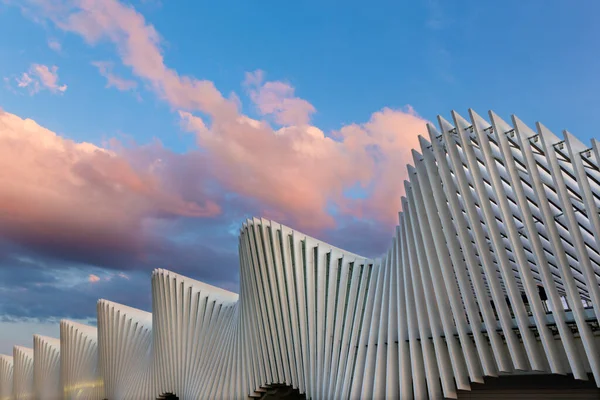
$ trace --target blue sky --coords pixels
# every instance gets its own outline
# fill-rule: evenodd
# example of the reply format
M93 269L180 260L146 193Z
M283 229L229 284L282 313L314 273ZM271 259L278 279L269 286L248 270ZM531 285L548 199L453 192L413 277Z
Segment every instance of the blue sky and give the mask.
M117 152L121 165L131 166L136 180L150 161L161 160L168 168L157 180L158 190L131 205L129 200L111 202L127 216L141 204L148 208L118 234L145 234L149 242L127 246L110 258L95 240L79 243L74 236L96 237L94 229L59 238L44 236L18 225L13 231L0 231L0 281L11 285L0 305L0 333L8 325L28 343L34 328L61 317L84 319L94 316L96 298L103 297L148 309L150 270L164 266L236 291L237 283L237 228L250 215L266 215L349 250L373 257L384 249L393 230L393 210L398 208L406 157L379 164L367 149L378 148L386 160L401 149L409 151L424 122L455 109L464 115L469 107L484 115L490 108L507 119L513 112L530 125L539 120L557 133L567 128L585 142L598 135L600 79L600 27L595 20L600 13L600 3L593 1L568 2L555 0L505 1L330 2L326 1L281 2L109 1L81 1L38 0L34 1L0 0L0 106L18 126L26 117L57 134L59 139L90 143ZM154 47L162 57L160 74L140 73L148 61L127 47L128 26L104 26L92 41L89 26L107 15L139 18L158 35ZM222 117L220 107L196 105L213 92L197 88L187 98L183 90L164 95L174 83L165 79L165 71L176 73L178 89L198 80L212 81L226 107L238 107L234 117ZM224 126L242 116L262 122L260 147L252 147L249 133L228 132ZM77 214L43 215L50 227L75 229L77 218L91 217L87 209ZM104 62L111 74L135 88L107 87L107 79L93 62ZM59 78L55 87L45 85L35 65L48 67ZM234 158L231 142L249 153L247 164ZM230 145L219 144L197 124L199 119ZM296 184L295 159L307 163L297 165L311 178ZM0 335L0 352L7 352L15 339ZM294 132L288 142L272 141L282 129ZM33 173L13 178L4 170L0 176L6 182L32 178ZM350 147L351 141L369 137L359 152ZM295 179L278 180L273 172L280 168ZM249 83L247 72L265 71L255 83ZM56 157L56 153L35 155L43 146L29 149L35 158ZM72 15L83 15L85 26L69 23ZM363 163L368 173L359 177L353 166ZM25 74L39 82L19 87ZM60 193L64 187L49 181L47 189ZM307 149L316 159L298 155L298 148ZM18 129L7 123L3 128L19 135ZM262 190L248 188L247 181L255 182ZM315 159L331 162L314 168ZM279 160L286 165L267 165L269 160ZM397 181L398 188L390 192L385 188ZM103 172L98 160L89 163ZM325 136L314 139L315 128ZM346 133L355 125L360 133ZM319 192L319 196L307 196L306 191ZM35 168L28 164L17 169Z
M375 2L368 6L361 2L346 2L343 8L336 2L306 1L293 5L272 1L223 5L192 2L131 2L153 24L164 39L165 61L180 72L212 80L222 92L238 91L245 72L263 68L271 78L289 80L295 87L299 96L308 99L318 109L314 122L326 129L337 128L343 123L366 120L372 112L386 106L402 106L409 103L422 115L430 119L451 109L462 110L469 107L485 111L492 108L502 115L519 114L527 123L540 119L556 130L568 128L584 139L591 136L590 129L598 122L592 110L599 106L597 72L600 66L597 40L600 30L594 19L600 10L600 5L593 1L581 1L576 8L563 1L493 2L463 1L421 1L410 5L387 1ZM1 15L0 73L4 76L21 73L34 60L58 65L62 76L71 84L69 95L54 101L2 93L3 108L19 114L30 116L69 137L97 141L100 136L122 131L144 141L156 136L164 140L177 136L172 145L181 146L169 108L147 95L141 103L114 90L101 90L106 82L88 62L98 59L115 59L114 50L107 46L87 47L80 37L65 33L53 26L38 25L22 15L18 7L3 6ZM49 37L57 38L64 49L59 55L46 46ZM82 119L95 118L96 126L93 133ZM70 109L69 119L60 117Z

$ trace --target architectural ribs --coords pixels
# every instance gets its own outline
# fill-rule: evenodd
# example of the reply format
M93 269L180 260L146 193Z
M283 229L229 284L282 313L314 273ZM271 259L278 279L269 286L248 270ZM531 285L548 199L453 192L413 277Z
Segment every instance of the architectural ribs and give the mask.
M577 380L593 379L600 388L600 214L600 144L595 140L587 147L566 131L561 139L539 123L533 131L514 116L510 125L490 111L489 122L470 110L468 120L452 112L452 124L439 116L439 130L428 124L428 139L420 137L420 151L414 150L395 234L388 252L378 259L368 259L334 247L272 221L255 218L244 223L239 235L240 295L157 268L152 275L152 314L104 300L98 302L98 328L63 320L60 326L60 340L35 335L32 349L15 346L13 356L0 355L0 399L153 399L170 392L182 399L244 399L266 384L285 383L314 399L453 398L489 377L526 373L571 374Z

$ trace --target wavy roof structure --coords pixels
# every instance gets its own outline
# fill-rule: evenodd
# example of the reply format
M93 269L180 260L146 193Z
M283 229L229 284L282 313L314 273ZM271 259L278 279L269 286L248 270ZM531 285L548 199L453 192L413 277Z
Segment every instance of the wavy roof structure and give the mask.
M489 377L528 373L570 374L577 380L593 379L600 388L600 167L600 144L595 140L587 147L567 131L561 139L539 123L533 131L514 116L509 124L490 111L488 121L470 110L468 120L452 111L452 123L438 117L439 128L428 124L428 138L420 137L420 149L414 149L397 228L388 252L377 259L368 259L337 248L270 220L254 218L243 223L239 234L240 295L159 268L152 273L152 314L105 300L98 301L98 328L61 320L60 341L35 335L33 350L15 346L13 356L0 356L0 399L51 398L78 399L153 399L170 392L182 399L236 399L259 396L263 385L284 383L315 399L398 398L453 398ZM41 392L60 394L42 397Z

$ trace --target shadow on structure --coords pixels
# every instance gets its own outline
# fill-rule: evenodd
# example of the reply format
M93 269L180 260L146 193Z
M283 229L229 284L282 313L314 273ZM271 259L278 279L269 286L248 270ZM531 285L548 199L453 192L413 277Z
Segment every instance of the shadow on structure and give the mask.
M258 389L253 394L249 396L250 399L273 400L305 400L307 396L299 393L298 389L294 389L292 386L288 386L284 384L271 384L262 386Z
M600 399L600 389L596 387L592 376L590 375L588 381L575 380L572 375L540 375L534 375L504 376L497 378L485 378L485 384L472 384L472 391L458 391L458 399L463 400L482 400L505 399L510 398L515 399L575 399L579 400L596 399Z
M157 400L179 400L179 397L172 393L164 393L157 398Z

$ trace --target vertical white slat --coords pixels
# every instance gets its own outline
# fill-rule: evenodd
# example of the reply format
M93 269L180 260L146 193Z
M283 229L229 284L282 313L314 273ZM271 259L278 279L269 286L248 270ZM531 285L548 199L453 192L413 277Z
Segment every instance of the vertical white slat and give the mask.
M306 283L306 272L307 266L305 260L304 241L306 237L294 231L292 234L294 264L295 262L296 287L299 306L300 341L301 340L304 383L304 393L309 394L311 377L310 374L310 355L309 346L307 304L308 306Z
M404 260L406 257L406 251L403 245L403 238L405 237L404 222L404 217L402 214L399 219L399 224L396 230L396 235L394 241L394 252L396 255L396 261L395 268L398 272L396 281L398 290L397 298L398 320L398 353L400 378L399 383L399 392L400 398L409 400L413 398L413 386L411 362L412 361L409 337L408 316L405 298L405 289L406 285L404 280L406 264Z
M288 228L282 226L281 231L281 239L283 242L281 246L283 252L282 259L285 260L285 273L289 296L286 300L288 301L291 315L291 327L294 351L292 359L295 360L297 379L297 386L301 393L305 391L303 357L303 353L299 320L299 307L302 303L298 295L298 276L300 276L301 266L294 261L294 255L290 246L292 238L292 231Z
M346 296L348 289L349 271L344 268L344 258L342 254L337 254L334 261L334 275L330 277L330 281L334 286L333 295L330 300L332 302L330 314L331 318L332 329L330 343L330 355L326 361L327 365L326 372L326 386L321 396L323 398L330 398L334 395L335 391L338 374L340 370L340 352L342 344L342 332L345 328L343 326L345 319Z
M370 332L370 324L376 295L376 291L380 269L378 265L374 263L370 269L366 277L363 274L363 280L365 284L364 296L361 309L360 314L356 314L355 322L350 343L349 351L350 351L343 383L342 394L339 398L346 399L350 398L353 399L359 396L362 385L362 379L364 371L364 364L366 356Z
M244 312L243 321L244 328L242 334L244 339L243 346L245 350L246 366L249 370L249 374L246 374L248 380L244 388L247 393L252 393L252 391L260 385L261 377L261 372L264 368L264 364L260 362L261 352L262 348L259 345L259 340L258 331L253 311L256 308L251 283L250 273L245 256L245 240L241 242L242 248L240 252L241 260L240 258L241 291L242 296L241 300Z
M275 352L279 373L279 384L290 380L290 373L288 367L288 363L283 360L286 353L286 348L284 330L280 305L278 300L279 296L275 267L273 261L271 247L271 242L269 239L269 230L270 222L264 219L260 219L259 244L262 250L258 253L263 255L263 261L266 272L267 284L266 288L267 298L267 302L271 309L271 316L274 322L275 328L273 332L273 340L275 344Z
M399 397L400 393L399 354L398 343L399 345L398 318L399 313L398 306L398 291L397 276L398 272L397 251L397 241L395 236L387 256L390 260L389 295L389 303L387 313L389 320L387 325L386 340L388 344L386 358L386 374L387 378L385 382L386 389L385 394L385 398L395 399Z
M419 328L417 320L417 312L415 306L415 300L411 275L411 261L409 255L410 251L408 238L411 234L408 214L403 213L401 220L401 225L403 225L402 245L403 263L403 275L404 289L408 329L413 392L416 399L424 399L427 395L427 385L425 373L425 366L424 355L419 340ZM408 210L408 201L403 196L402 201L402 206L403 210Z
M249 390L253 391L260 385L268 380L267 367L268 369L268 357L266 347L264 343L264 325L260 316L260 310L259 301L257 293L255 277L253 265L249 253L249 233L246 229L243 245L245 258L243 260L242 265L247 277L247 287L249 303L248 308L248 318L250 325L250 333L252 340L251 345L251 349L253 356L253 364L255 368L254 380L252 386Z
M344 299L340 299L340 303L345 302L342 306L345 310L340 324L341 336L340 353L335 387L330 393L329 398L346 398L349 385L350 377L353 372L351 366L356 364L354 360L357 352L356 344L358 340L365 308L372 270L373 269L364 262L355 259L349 260L345 258L343 265L344 274L342 278L347 290L345 299L349 302L346 303Z
M358 350L356 354L354 371L351 377L351 384L350 399L358 398L363 396L363 388L367 385L372 387L373 375L373 368L371 360L375 357L376 351L376 335L375 331L378 327L377 323L379 316L384 273L381 264L381 260L375 260L374 267L377 273L371 279L371 284L368 291L368 297L365 314L361 324L359 341L358 342Z
M326 307L325 300L327 289L326 281L327 275L327 269L329 268L328 255L330 252L323 243L318 244L316 258L317 265L316 282L316 309L315 328L316 332L315 361L315 388L314 397L317 398L323 389L323 364L325 340Z
M288 287L291 283L284 272L284 268L280 240L281 226L271 221L270 221L268 230L271 248L274 256L273 260L275 268L274 275L277 282L277 293L278 291L277 301L280 312L280 324L283 328L282 337L285 344L284 364L288 367L286 382L292 386L297 387L298 383L296 365L294 361L294 357L293 339L290 325L291 313L289 306L290 295L288 291Z
M314 269L319 265L315 265L315 261L318 263L318 258L315 260L315 252L318 248L318 243L313 238L305 237L305 244L304 253L306 268L305 276L306 282L307 325L308 337L308 346L307 350L309 354L309 389L306 394L312 397L316 396L316 351L317 353L316 326L317 313L316 306L316 293L318 289L316 285L317 277Z
M271 344L273 325L274 321L269 317L264 291L265 284L262 277L263 273L262 271L263 267L259 264L257 255L258 251L257 246L255 221L249 227L248 234L249 244L248 246L252 271L252 275L254 279L254 292L256 297L257 309L258 313L257 318L257 323L260 330L262 347L266 356L265 364L267 373L266 378L262 383L278 381L277 369L273 352L273 347Z
M386 299L389 279L389 264L387 258L383 258L379 260L380 269L375 302L369 335L369 343L367 349L367 355L363 377L362 392L364 396L382 397L385 393L385 360L386 350L385 335L387 331L385 324L388 320L381 315L387 308L388 299Z
M374 398L384 398L388 373L387 368L387 351L390 346L387 342L388 330L388 318L385 313L389 311L390 291L391 257L384 256L381 261L381 267L383 270L383 280L379 313L379 317L374 321L377 326L377 336L373 338L376 340L375 356L372 362L373 374L373 379L368 381L372 388L366 392L367 395L371 394ZM363 384L363 393L365 393L366 386Z
M334 356L335 340L335 325L338 315L336 307L336 301L339 295L338 280L338 274L341 274L340 261L343 255L333 248L330 253L330 264L327 273L328 274L326 287L327 293L325 304L326 309L325 314L326 321L325 328L323 363L321 377L322 381L320 393L320 398L327 398L333 376L332 371L332 360Z
M268 280L268 267L264 261L262 241L260 235L260 221L254 217L251 232L253 246L251 246L253 257L256 263L255 266L258 279L258 290L261 307L264 311L262 315L265 326L265 338L271 366L272 374L272 378L271 382L278 383L282 381L282 372L281 361L279 355L277 332L272 300L269 296L270 288Z

